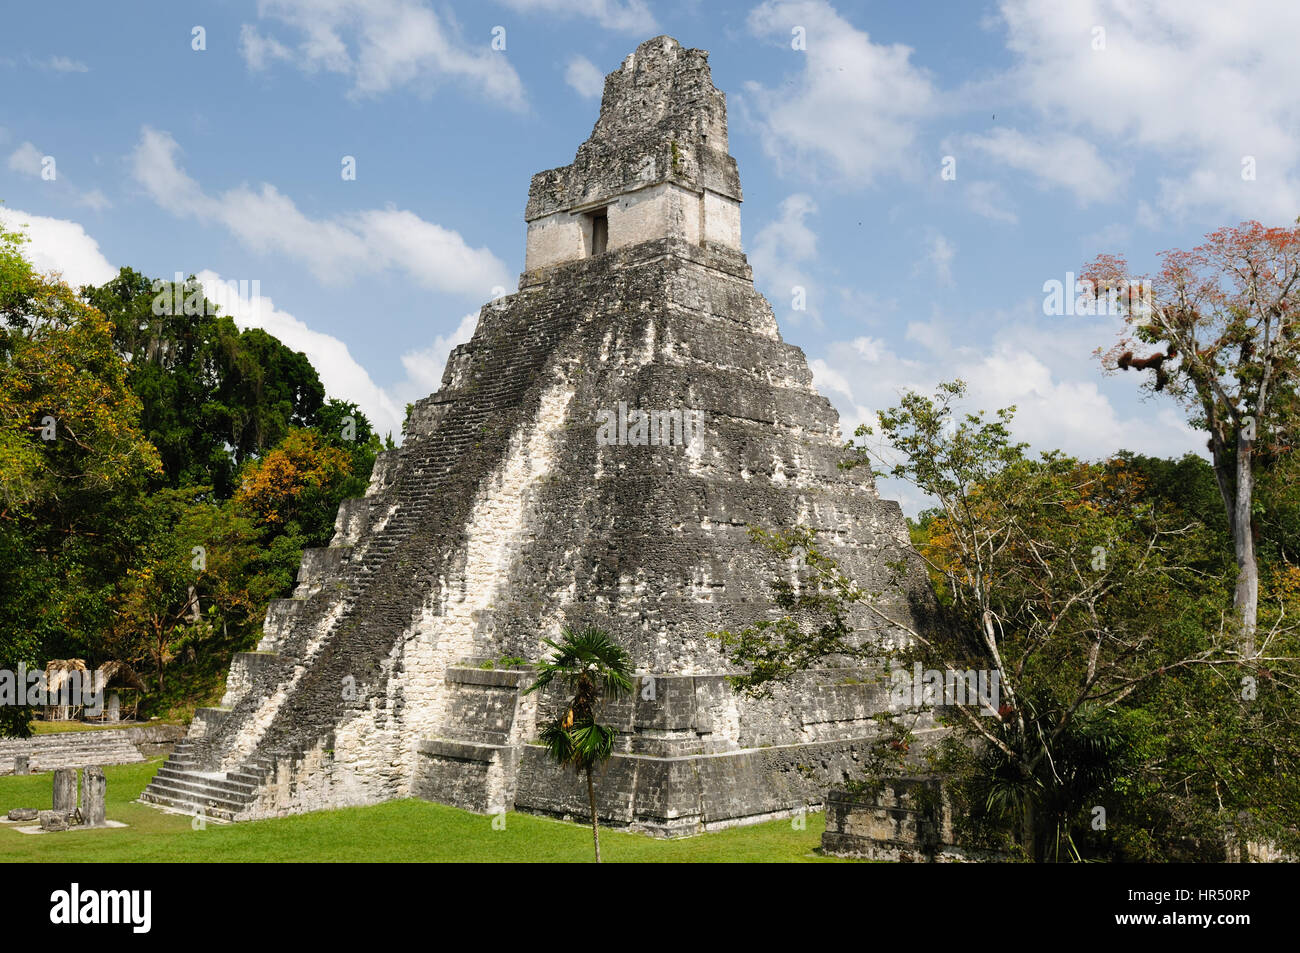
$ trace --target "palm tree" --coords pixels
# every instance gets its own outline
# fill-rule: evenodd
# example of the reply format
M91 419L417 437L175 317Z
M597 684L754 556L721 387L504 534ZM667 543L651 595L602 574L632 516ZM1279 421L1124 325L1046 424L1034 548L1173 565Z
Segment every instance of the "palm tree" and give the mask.
M539 738L553 760L563 768L572 765L579 774L585 770L596 862L601 863L597 815L592 768L610 757L617 732L613 726L597 723L595 716L596 703L604 699L616 699L632 691L631 660L627 652L615 643L607 632L594 625L575 629L565 625L561 631L561 641L542 640L556 651L552 657L540 663L536 680L524 694L539 690L557 680L574 695L566 711L540 727Z

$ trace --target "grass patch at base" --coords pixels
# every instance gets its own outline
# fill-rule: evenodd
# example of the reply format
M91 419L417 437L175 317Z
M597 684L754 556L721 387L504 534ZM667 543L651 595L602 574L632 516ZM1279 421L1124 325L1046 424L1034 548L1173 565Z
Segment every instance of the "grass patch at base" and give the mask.
M166 813L134 801L162 762L158 760L139 764L107 766L107 818L126 823L129 827L36 835L18 833L12 824L0 824L0 862L590 862L593 855L590 826L513 813L506 815L505 830L493 830L491 818L418 799L228 825L208 823L205 830L193 830L191 818ZM672 840L601 829L602 859L613 862L823 862L836 860L817 855L825 816L811 812L802 831L786 819ZM0 817L15 807L49 808L52 794L52 775L46 774L0 778Z

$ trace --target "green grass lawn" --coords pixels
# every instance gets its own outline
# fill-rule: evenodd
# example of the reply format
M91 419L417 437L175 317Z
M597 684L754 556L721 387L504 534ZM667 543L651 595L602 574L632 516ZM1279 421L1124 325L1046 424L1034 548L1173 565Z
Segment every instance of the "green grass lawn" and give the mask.
M134 801L162 762L155 762L107 767L107 817L130 825L126 828L34 835L20 834L9 824L0 824L0 862L334 862L509 861L584 862L592 860L591 832L588 826L512 813L506 816L505 830L494 830L490 818L417 799L233 825L208 823L205 830L193 830L190 818L168 814ZM615 862L828 862L817 853L824 824L823 814L808 814L805 830L797 830L788 819L671 841L612 831L601 831L602 858ZM53 776L47 774L0 778L0 817L15 807L50 807Z

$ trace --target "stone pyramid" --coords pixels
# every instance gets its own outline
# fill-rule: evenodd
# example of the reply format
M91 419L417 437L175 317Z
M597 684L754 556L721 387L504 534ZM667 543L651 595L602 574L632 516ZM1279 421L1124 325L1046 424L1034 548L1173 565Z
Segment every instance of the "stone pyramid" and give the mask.
M330 547L305 552L294 596L270 605L258 650L235 656L220 708L200 709L187 736L141 797L162 806L237 820L416 796L486 812L514 809L558 815L586 812L585 787L528 743L553 697L523 694L532 673L510 659L538 660L564 621L596 620L631 652L638 674L637 692L607 711L620 730L618 749L597 782L600 814L613 825L671 835L780 816L820 802L827 786L854 775L888 693L879 679L843 670L815 672L763 701L735 695L715 632L771 616L767 582L783 568L747 538L748 526L814 525L861 584L882 590L885 611L911 624L931 596L921 572L900 586L889 562L915 562L899 505L879 499L868 472L838 470L841 442L836 412L815 390L803 352L782 341L770 306L756 290L740 242L740 178L728 148L725 96L712 85L706 54L663 36L644 42L606 80L600 117L572 164L533 176L527 206L526 268L517 292L485 305L472 340L452 351L439 391L413 406L401 448L380 454L366 496L343 503ZM858 620L868 638L881 626L874 616Z

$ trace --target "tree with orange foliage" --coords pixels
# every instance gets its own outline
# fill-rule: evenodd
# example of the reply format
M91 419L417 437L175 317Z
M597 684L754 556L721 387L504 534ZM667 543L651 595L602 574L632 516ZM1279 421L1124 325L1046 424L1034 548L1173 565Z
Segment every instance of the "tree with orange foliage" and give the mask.
M331 527L338 502L336 490L352 476L353 463L351 455L343 449L325 443L316 432L308 429L292 429L281 443L245 469L234 499L237 508L269 526L283 529L295 522L304 530L316 527L325 518Z
M1207 431L1215 475L1229 522L1238 569L1234 597L1243 655L1250 657L1266 647L1257 645L1259 577L1253 521L1259 472L1289 451L1297 416L1297 383L1300 379L1300 339L1296 333L1300 309L1300 228L1267 228L1256 221L1214 231L1196 249L1165 251L1161 270L1154 279L1132 276L1123 257L1102 254L1083 271L1095 295L1110 295L1129 325L1123 337L1101 359L1111 370L1149 370L1148 388L1169 394L1189 411L1192 424ZM1154 354L1134 356L1154 346Z

